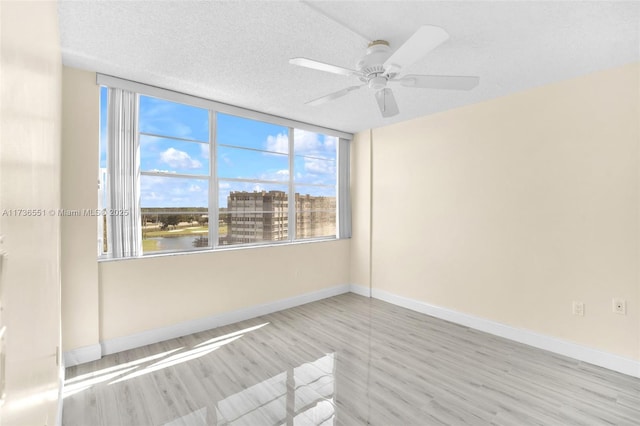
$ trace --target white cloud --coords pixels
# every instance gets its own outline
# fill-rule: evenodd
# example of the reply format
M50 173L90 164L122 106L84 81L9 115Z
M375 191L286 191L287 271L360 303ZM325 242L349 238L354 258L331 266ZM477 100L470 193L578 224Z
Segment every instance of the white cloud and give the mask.
M152 169L148 171L153 172L166 173L170 173L174 174L177 172L175 171L159 169Z
M333 151L335 150L338 142L338 138L337 137L325 135L324 138L324 145L326 150Z
M143 193L142 195L142 199L145 201L157 201L164 200L164 197L161 195L157 194L154 192L150 192L148 193Z
M288 153L288 135L280 133L275 136L271 135L268 136L266 142L266 150L269 151L283 153Z
M312 173L319 174L336 174L335 162L313 158L304 158L304 167L305 171Z
M268 171L259 175L258 178L259 180L276 181L284 181L288 180L289 176L289 169L282 169L280 170L272 171Z
M207 160L210 158L209 148L209 144L202 144L200 145L201 151L201 157Z
M299 129L294 129L294 140L295 154L300 155L334 159L336 156L336 150L338 139L339 138ZM265 150L273 152L288 153L289 138L287 134L283 133L268 136L265 142Z
M167 164L173 168L185 168L194 169L202 167L202 163L199 161L191 158L188 153L178 150L174 148L169 148L160 154L161 161Z
M298 129L294 129L294 142L295 150L297 154L306 154L316 152L321 148L321 144L319 139L319 135L316 133Z
M200 207L207 206L208 192L205 185L200 180L144 175L141 180L141 191L142 207Z
M294 139L295 153L298 155L303 155L316 156L324 158L335 158L338 139L337 137L330 136L316 133L299 129L294 129Z

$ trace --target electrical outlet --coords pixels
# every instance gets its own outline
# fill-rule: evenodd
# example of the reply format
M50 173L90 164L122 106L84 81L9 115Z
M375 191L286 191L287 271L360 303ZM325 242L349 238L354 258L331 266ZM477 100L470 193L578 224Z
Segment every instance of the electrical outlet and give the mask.
M612 302L613 303L612 308L614 313L620 314L622 315L626 315L626 301L623 299L618 298L614 298Z
M572 311L573 315L582 316L584 316L584 303L582 302L577 301L573 301L572 307Z

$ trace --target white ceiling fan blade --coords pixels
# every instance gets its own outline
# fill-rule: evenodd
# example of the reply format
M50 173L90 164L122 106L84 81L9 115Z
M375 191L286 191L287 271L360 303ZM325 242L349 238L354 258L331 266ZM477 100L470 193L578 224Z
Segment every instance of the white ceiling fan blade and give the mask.
M475 76L450 76L428 75L407 75L397 81L403 86L408 87L453 90L471 90L479 84L479 77Z
M384 66L387 74L392 73L397 73L400 69L408 66L423 58L424 56L449 38L448 33L443 29L437 26L423 25L414 34L385 61Z
M336 99L346 95L350 92L358 89L363 86L352 86L341 90L321 97L305 103L308 105L316 106Z
M289 63L295 65L336 74L348 76L354 75L358 76L362 75L360 72L330 64L325 63L318 61L306 58L299 57L297 58L293 58L289 60Z
M397 115L399 111L393 92L388 88L378 90L375 95L378 105L383 117L391 117Z

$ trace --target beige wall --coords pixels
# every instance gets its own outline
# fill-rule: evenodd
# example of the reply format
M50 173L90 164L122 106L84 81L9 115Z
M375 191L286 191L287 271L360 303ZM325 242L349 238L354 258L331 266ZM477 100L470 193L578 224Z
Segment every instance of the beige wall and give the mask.
M639 200L639 130L640 104L639 65L634 64L535 89L530 91L374 130L373 135L373 288L521 328L556 337L632 359L640 359ZM627 299L627 316L612 313L612 297ZM571 305L574 300L585 302L586 316L572 316Z
M346 240L169 256L149 257L98 263L96 255L97 224L93 218L71 217L63 220L63 324L64 350L69 351L107 340L279 300L349 283L350 241ZM97 207L99 89L95 82L95 73L64 67L63 92L64 104L63 163L70 168L63 172L63 201L66 209Z
M63 80L62 175L62 207L68 210L97 209L97 194L99 121L99 87L96 83L96 73L63 67ZM68 216L61 219L62 235L61 247L62 275L62 337L64 350L99 344L99 317L97 247L97 218L90 216Z
M0 248L8 254L2 266L2 320L6 326L6 384L7 400L1 409L0 422L4 425L36 425L55 424L58 412L57 400L61 374L56 355L60 342L60 220L48 211L60 209L60 143L61 61L56 3L50 2L4 2L0 3L0 124L0 211L19 209L35 209L46 214L35 217L15 216L11 214L0 214L0 233L5 238Z
M350 283L366 288L370 288L370 265L371 205L371 145L370 132L366 131L355 135L354 139L351 145L352 149L351 158L351 188L352 210L352 230L350 276Z
M101 341L129 335L186 321L193 320L287 298L339 285L348 284L349 266L349 240L334 241L225 251L220 252L145 258L100 263Z

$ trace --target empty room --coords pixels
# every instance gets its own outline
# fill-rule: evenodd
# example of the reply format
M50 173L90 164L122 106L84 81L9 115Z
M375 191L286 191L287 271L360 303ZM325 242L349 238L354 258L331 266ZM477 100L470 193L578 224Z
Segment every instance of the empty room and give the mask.
M0 425L131 426L268 425L640 425L640 2L630 1L157 1L0 1Z

